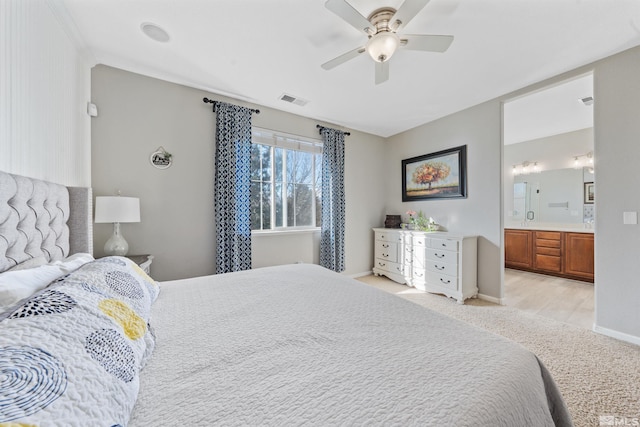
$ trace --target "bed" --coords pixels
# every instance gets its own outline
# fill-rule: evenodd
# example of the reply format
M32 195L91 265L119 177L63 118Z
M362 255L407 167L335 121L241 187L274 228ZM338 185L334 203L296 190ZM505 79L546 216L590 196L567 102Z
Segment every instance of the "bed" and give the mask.
M70 267L52 283L5 309L0 322L0 423L48 426L254 425L396 425L569 426L573 423L552 377L533 353L510 341L314 265L299 264L157 283L126 258L108 257ZM0 237L12 234L2 215L6 174L0 173ZM34 257L32 253L17 263L15 250L0 254L5 271ZM69 248L47 264L65 262L75 256Z

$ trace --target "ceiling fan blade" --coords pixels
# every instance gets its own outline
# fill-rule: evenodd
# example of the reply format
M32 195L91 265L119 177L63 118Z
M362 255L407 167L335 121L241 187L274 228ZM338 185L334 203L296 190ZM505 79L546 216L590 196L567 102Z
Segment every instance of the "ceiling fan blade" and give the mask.
M321 65L322 69L329 70L345 62L356 57L362 53L366 51L364 47L359 47L359 48L352 50L341 55Z
M396 30L407 25L409 21L413 19L426 5L431 0L405 0L400 7L393 16L390 21L392 28ZM395 23L400 20L400 25Z
M375 84L377 85L383 83L389 79L389 64L388 60L383 62L375 62Z
M368 35L372 24L345 0L326 0L325 7L337 15L358 30Z
M425 51L436 52L444 52L449 48L455 37L448 35L403 35L401 39L401 44L405 49Z

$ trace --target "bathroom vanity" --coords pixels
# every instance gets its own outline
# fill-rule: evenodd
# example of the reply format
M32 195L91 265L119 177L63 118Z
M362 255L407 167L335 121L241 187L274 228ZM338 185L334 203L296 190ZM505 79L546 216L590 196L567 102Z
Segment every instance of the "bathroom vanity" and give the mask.
M594 235L592 229L584 229L555 227L529 228L505 228L505 267L562 277L594 283Z

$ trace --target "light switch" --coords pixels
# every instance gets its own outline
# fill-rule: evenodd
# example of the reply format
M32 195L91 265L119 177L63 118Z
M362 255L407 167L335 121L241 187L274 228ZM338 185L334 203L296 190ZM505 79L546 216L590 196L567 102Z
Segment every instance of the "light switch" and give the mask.
M623 224L627 225L633 225L637 224L637 212L623 212Z

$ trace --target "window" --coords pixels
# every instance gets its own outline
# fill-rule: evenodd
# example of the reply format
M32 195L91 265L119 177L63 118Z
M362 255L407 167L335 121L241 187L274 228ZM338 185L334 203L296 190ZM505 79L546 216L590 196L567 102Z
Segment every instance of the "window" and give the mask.
M251 173L251 230L268 230L290 228L320 227L321 175L321 162L322 146L321 141L254 128L252 132Z

